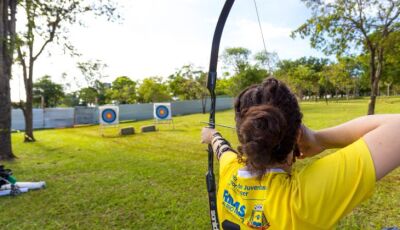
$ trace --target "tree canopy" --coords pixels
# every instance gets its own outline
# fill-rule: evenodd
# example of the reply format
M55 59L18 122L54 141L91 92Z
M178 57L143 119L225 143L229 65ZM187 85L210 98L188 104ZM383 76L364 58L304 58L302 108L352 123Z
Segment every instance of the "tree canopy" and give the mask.
M131 104L136 103L137 98L136 91L137 82L133 81L129 77L125 76L120 76L115 79L112 83L111 89L108 90L107 93L109 100L114 101L120 104Z
M171 96L168 90L168 88L166 84L164 84L161 77L148 77L143 80L138 89L138 101L143 103L156 102L163 102L171 100Z
M33 101L35 106L38 107L55 107L60 104L64 96L64 93L63 86L52 81L50 75L46 75L44 76L33 83ZM44 104L42 106L42 99Z
M379 83L384 67L385 47L394 33L400 30L400 0L342 0L326 1L302 0L312 11L312 16L302 25L291 34L294 36L299 35L303 38L310 37L310 43L312 47L319 49L328 54L335 54L339 56L356 52L360 54L360 50L365 50L370 55L369 64L371 88L371 99L368 110L368 114L373 114L375 110L375 103L378 92Z
M187 100L200 99L207 93L206 84L206 73L200 69L196 68L192 65L184 65L173 74L168 77L168 82L169 88L173 96L177 97L181 100Z

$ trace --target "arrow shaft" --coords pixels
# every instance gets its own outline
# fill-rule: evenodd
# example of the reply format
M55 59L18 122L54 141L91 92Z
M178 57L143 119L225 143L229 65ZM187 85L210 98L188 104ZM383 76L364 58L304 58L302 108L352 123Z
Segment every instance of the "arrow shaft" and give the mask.
M210 125L212 127L213 126L217 126L231 129L235 129L236 131L236 128L234 127L225 125L212 123L208 122L199 122L201 123Z

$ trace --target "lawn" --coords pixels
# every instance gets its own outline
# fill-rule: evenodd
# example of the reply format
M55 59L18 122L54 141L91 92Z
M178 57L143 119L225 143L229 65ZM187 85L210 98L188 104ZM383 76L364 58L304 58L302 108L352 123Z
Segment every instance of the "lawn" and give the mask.
M208 115L197 114L175 117L175 130L167 125L159 126L159 131L152 133L139 133L133 136L117 137L110 136L117 130L107 130L108 137L100 137L98 126L36 131L35 134L38 141L24 145L21 132L13 134L14 151L19 159L6 165L13 169L16 177L21 181L46 181L48 186L45 190L33 191L17 197L0 197L0 229L210 229L208 213L208 203L204 178L207 165L206 146L200 144L199 135L202 125L199 121L208 121ZM379 229L384 226L400 226L400 168L378 183L373 197L339 223L339 229ZM323 103L306 102L302 103L305 124L312 128L317 129L337 124L365 114L367 110L367 100L353 100L349 101L332 102L327 105ZM378 100L377 113L400 113L400 98L382 99ZM217 123L233 125L233 110L216 113ZM232 130L220 128L221 132L236 145L237 141ZM140 126L153 122L151 120L131 123L125 123L120 126L133 126L138 130ZM296 167L302 167L313 158L299 163Z

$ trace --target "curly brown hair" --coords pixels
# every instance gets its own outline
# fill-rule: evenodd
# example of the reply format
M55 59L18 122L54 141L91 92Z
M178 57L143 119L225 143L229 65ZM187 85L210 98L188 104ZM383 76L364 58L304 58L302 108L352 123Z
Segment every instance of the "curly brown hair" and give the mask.
M235 117L237 134L241 145L238 148L239 153L238 155L240 162L244 162L251 171L261 175L274 164L286 162L287 157L294 149L297 137L302 120L302 116L299 105L295 96L284 83L270 76L260 84L250 86L241 92L235 100Z

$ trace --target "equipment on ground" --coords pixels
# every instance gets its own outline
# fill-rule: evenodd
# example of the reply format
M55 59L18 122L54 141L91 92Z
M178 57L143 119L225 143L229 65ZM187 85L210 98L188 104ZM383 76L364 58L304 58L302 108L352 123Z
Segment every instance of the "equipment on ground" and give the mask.
M154 125L150 125L146 126L142 126L141 128L141 132L143 133L148 132L155 132L156 130L156 126Z
M27 192L30 190L40 189L45 188L46 184L44 181L38 182L17 182L16 178L12 176L13 174L11 169L5 169L3 165L0 165L0 196L8 196L6 195L14 196Z
M42 189L46 187L46 183L43 181L39 181L41 182L16 182L15 185L16 186L20 188L26 188L30 190L33 190ZM0 189L11 189L11 187L8 183L7 185L2 185Z
M124 127L126 128L121 128L120 131L120 135L131 135L135 134L135 129L132 127Z

